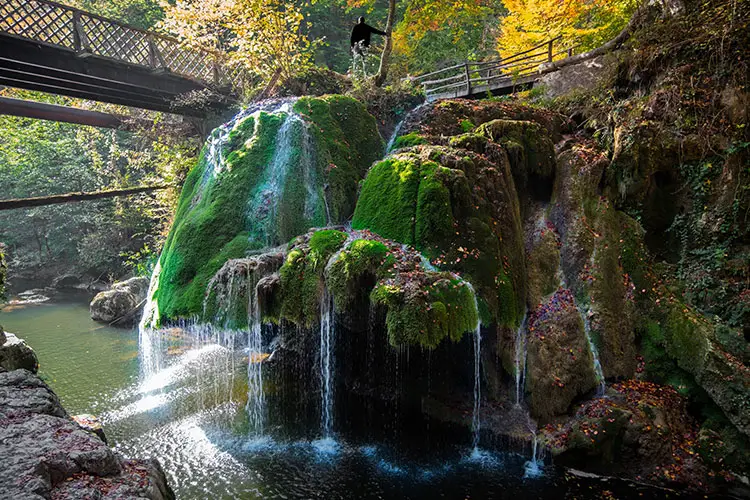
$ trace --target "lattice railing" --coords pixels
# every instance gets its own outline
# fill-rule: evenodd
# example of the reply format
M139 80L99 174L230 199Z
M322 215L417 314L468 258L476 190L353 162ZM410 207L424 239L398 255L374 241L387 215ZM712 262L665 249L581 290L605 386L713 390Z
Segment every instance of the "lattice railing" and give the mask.
M16 37L55 47L72 50L81 55L93 55L133 65L174 73L213 86L235 85L241 77L236 70L222 71L220 53L184 47L177 39L143 30L70 7L45 0L0 0L0 32Z

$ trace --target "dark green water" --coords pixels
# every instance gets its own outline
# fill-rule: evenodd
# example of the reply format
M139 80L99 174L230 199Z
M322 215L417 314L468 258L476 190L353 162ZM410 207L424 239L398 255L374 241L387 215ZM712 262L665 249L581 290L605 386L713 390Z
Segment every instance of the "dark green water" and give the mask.
M56 391L69 413L73 414L105 410L113 394L136 381L138 370L138 336L136 331L111 328L97 323L90 319L87 301L91 298L89 294L66 294L52 302L22 306L6 306L0 313L0 322L6 330L20 336L36 351L40 364L40 374Z
M245 407L247 400L247 353L240 349L233 351L214 344L198 343L186 336L177 342L183 346L166 357L166 367L149 379L141 380L137 354L137 331L104 327L88 319L88 294L78 294L42 304L8 307L0 313L0 324L23 338L36 350L41 366L40 373L55 390L70 414L93 413L100 416L111 444L127 457L155 457L161 461L178 498L187 500L210 499L400 499L601 498L604 491L614 491L617 498L662 498L664 494L625 484L605 484L571 477L552 466L544 467L541 477L528 478L528 455L483 450L473 454L464 436L433 436L434 429L392 439L374 439L366 433L334 434L332 439L317 440L318 424L301 434L286 428L269 414L266 434L260 437L251 434Z

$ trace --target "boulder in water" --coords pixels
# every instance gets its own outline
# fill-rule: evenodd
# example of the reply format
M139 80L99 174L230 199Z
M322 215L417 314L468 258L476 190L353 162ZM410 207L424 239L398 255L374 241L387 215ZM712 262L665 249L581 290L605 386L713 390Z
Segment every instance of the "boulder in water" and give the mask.
M116 323L120 325L132 325L137 317L137 311L145 300L150 280L144 277L135 277L125 281L113 284L112 288L95 296L90 305L91 318L97 321L108 323Z
M58 289L66 289L77 288L82 285L82 281L80 277L76 275L70 274L60 276L54 279L52 283L52 287Z
M0 367L6 370L10 371L22 368L30 371L36 374L38 367L38 361L35 353L23 340L11 333L5 332L0 327Z

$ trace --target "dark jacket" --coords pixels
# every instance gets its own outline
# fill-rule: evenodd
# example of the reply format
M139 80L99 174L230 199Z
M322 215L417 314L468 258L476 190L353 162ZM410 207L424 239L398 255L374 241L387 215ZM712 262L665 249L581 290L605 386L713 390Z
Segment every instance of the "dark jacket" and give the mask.
M362 41L364 46L369 46L372 32L379 35L384 36L387 34L385 32L377 29L370 26L365 23L358 23L353 27L351 34L351 45L352 47L359 42Z

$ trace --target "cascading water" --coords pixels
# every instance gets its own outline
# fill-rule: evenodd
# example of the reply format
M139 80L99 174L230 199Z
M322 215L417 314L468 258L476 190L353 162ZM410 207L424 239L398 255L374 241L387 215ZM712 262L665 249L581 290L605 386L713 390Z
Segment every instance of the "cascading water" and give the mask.
M265 410L265 397L263 389L262 364L263 360L263 350L262 327L257 284L252 292L248 291L249 302L248 306L249 334L248 345L249 349L248 358L248 394L247 411L252 428L259 434L263 433Z
M141 361L141 368L142 376L145 380L161 369L162 365L162 351L160 343L161 337L160 333L152 326L158 322L159 315L158 302L153 298L159 285L159 280L161 272L161 266L158 260L152 274L141 320L139 324L139 346Z
M295 165L299 167L304 181L305 196L303 210L304 219L313 220L320 195L315 186L316 156L308 123L295 113L293 113L290 105L286 104L274 112L285 113L285 118L278 131L274 142L276 147L264 181L260 184L249 202L248 213L249 219L258 223L260 234L254 235L268 246L274 244L277 235L274 226L278 221L279 206L288 178L289 168ZM330 219L329 211L326 197L324 195L326 220Z
M387 143L384 153L386 155L391 152L399 135L402 128L404 124L411 115L416 113L424 107L430 103L424 102L410 111L396 126Z
M516 405L520 405L523 399L523 392L522 388L525 381L525 377L527 353L527 341L526 337L527 321L527 313L525 313L522 321L516 333L515 346L515 378L516 400Z
M541 467L543 460L542 451L538 444L538 439L536 433L533 433L532 450L532 454L531 459L524 464L524 478L537 478L543 475Z
M481 322L478 318L476 328L474 334L474 402L472 424L473 439L472 448L477 448L479 443L481 423L480 419L481 399L481 375L480 371L481 353Z
M584 326L584 330L586 338L593 360L593 368L597 382L597 397L602 397L605 395L606 387L606 383L597 348L592 339L590 322L588 312L584 307L576 303L577 309L582 319Z
M467 283L473 294L475 310L477 315L477 321L473 337L474 355L474 399L472 419L472 448L477 452L480 437L481 423L480 413L481 407L481 320L479 316L479 307L476 293L471 285Z
M320 360L319 364L321 391L321 430L324 438L330 438L332 430L333 396L332 377L333 361L332 344L334 332L334 311L332 297L326 288L324 290L323 296L320 306Z

